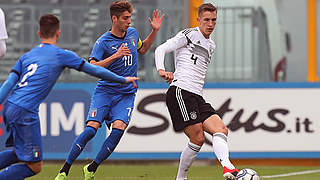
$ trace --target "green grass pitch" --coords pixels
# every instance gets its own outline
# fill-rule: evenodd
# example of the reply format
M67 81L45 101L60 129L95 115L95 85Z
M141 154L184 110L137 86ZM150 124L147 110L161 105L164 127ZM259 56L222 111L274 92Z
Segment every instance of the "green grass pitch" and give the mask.
M177 165L150 165L101 165L98 169L96 173L95 179L98 180L174 180L176 173L177 169ZM193 165L189 171L189 175L188 179L193 180L223 180L222 173L222 167L214 165L211 166L207 165ZM320 167L301 167L279 166L241 166L237 168L251 168L257 171L260 176L268 176L272 175L285 174L294 172L298 172L310 170L319 170ZM43 169L41 173L31 178L26 179L28 180L53 180L62 164L48 163L44 163ZM320 172L315 173L283 177L271 178L262 178L260 179L273 180L320 180ZM85 164L74 164L71 169L67 180L79 180L83 179L82 172L82 168Z

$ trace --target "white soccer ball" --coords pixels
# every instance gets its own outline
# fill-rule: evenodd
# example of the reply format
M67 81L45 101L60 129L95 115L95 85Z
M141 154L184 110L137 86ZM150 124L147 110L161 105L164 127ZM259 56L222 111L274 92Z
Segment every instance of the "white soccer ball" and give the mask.
M247 169L243 169L239 171L236 177L236 180L260 180L260 178L257 173L257 172L249 168L245 168Z

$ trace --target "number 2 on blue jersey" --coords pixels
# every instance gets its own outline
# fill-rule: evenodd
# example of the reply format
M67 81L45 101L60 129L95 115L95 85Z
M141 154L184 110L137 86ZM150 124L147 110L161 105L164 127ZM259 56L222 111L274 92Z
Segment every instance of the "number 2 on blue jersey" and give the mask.
M28 72L24 75L22 79L18 85L19 87L23 87L28 85L28 82L26 82L27 78L33 75L36 71L38 67L38 65L36 64L30 64L27 68Z

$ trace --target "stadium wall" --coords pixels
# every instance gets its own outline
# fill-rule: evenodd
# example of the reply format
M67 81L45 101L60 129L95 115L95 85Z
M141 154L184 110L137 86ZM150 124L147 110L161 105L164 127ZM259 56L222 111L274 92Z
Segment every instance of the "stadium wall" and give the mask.
M320 146L318 142L320 125L317 99L320 95L320 83L210 83L205 85L204 98L213 105L229 128L230 157L234 159L269 159L276 158L311 159L320 158ZM184 147L187 140L183 133L174 133L165 102L165 93L168 85L163 83L140 83L140 88L138 92L130 125L115 152L111 155L110 159L178 159L181 151ZM40 107L41 130L43 138L44 152L44 160L55 160L64 159L75 137L81 133L85 126L85 122L90 104L90 99L96 83L58 83L50 94ZM96 137L86 147L85 151L80 155L80 159L94 158L109 131L104 125L98 132ZM203 159L215 159L211 146L211 137L206 135L206 142L203 146L198 158ZM4 148L5 136L4 119L0 118L0 150Z

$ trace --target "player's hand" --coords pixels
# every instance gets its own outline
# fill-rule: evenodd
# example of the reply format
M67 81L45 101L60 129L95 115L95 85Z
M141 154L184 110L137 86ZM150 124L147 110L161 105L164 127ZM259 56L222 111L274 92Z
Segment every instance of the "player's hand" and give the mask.
M138 87L135 81L141 79L137 77L125 77L126 81L126 83L132 83L134 88L137 88Z
M131 53L128 47L124 45L126 44L122 43L121 45L115 54L114 53L115 58L120 58L124 56L129 56Z
M161 17L161 10L156 9L156 10L153 11L153 14L152 21L150 17L148 19L153 30L158 31L160 29L162 20L163 19L165 15L163 14Z
M159 76L166 80L166 82L171 83L174 77L173 74L173 72L167 72L161 69L159 70L158 71Z

